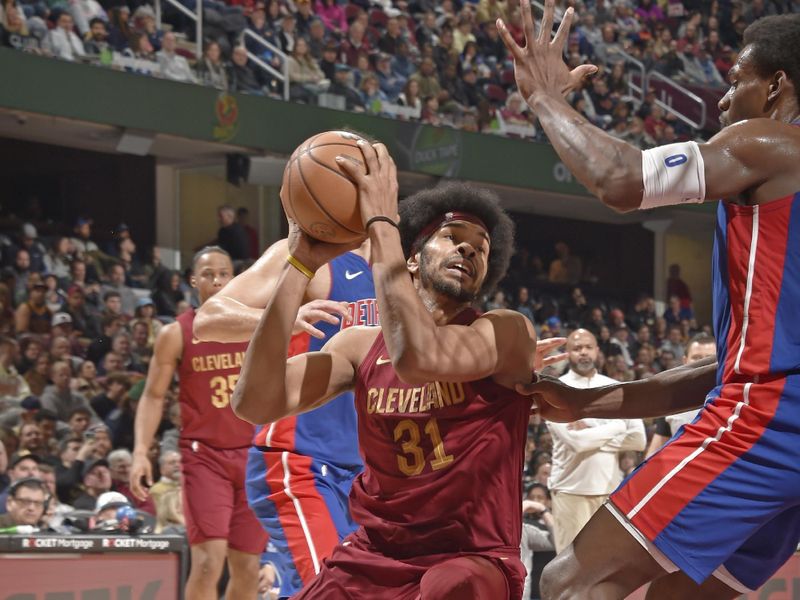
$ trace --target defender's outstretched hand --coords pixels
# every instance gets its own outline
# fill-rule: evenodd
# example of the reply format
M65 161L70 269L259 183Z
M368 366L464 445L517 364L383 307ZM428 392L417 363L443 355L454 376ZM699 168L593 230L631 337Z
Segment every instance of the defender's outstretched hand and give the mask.
M568 354L564 352L550 356L548 356L552 351L562 346L566 343L567 339L563 337L558 337L537 341L536 350L534 360L534 371L538 372L546 366L560 362L568 358Z
M316 299L300 307L295 325L292 331L293 335L304 332L318 339L325 339L325 334L314 326L317 322L324 322L335 325L349 321L351 317L347 302L338 302L326 299Z
M535 407L543 419L550 421L569 423L580 419L578 406L575 400L575 389L552 377L538 375L536 380L529 384L516 384L517 394L534 396Z
M538 36L535 35L533 19L529 0L520 0L520 6L522 21L526 44L523 49L516 43L502 20L498 19L496 24L500 34L514 61L515 78L520 92L529 104L533 95L538 93L559 94L564 95L578 86L583 78L597 71L596 65L581 65L570 71L562 58L566 41L567 41L574 12L571 7L566 10L555 37L550 41L550 33L552 29L555 0L545 0L545 8Z

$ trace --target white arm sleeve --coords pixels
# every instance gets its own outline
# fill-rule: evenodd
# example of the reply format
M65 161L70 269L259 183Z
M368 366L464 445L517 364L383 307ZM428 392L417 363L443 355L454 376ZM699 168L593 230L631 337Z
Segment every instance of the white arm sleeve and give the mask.
M656 147L642 152L642 167L644 191L640 209L646 209L688 203L701 203L705 198L705 183L704 162L697 143L692 141Z

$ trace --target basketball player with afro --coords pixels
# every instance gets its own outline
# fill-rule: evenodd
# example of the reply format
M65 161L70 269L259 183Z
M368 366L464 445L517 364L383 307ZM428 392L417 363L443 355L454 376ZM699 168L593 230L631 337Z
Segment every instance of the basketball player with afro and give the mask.
M372 269L381 317L381 327L354 327L337 334L319 351L286 358L294 322L310 281L307 276L348 248L312 240L291 223L288 246L291 257L283 266L278 285L250 343L232 403L237 415L254 423L268 423L317 408L344 391L354 390L360 448L365 467L353 484L349 507L360 527L333 551L318 575L296 598L372 600L434 600L478 598L520 598L526 570L519 560L521 476L531 400L514 392L515 384L531 381L532 371L551 347L537 345L532 324L520 313L504 310L479 315L470 307L479 294L491 289L505 274L513 247L513 225L491 192L453 183L419 193L404 202L398 216L396 168L384 145L360 142L368 174L355 162L342 157L339 164L358 185L361 214L371 242Z

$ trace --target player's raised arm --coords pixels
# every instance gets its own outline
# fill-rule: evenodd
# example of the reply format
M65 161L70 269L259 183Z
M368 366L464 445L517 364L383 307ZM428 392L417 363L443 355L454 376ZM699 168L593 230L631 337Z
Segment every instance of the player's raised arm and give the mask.
M234 342L248 341L253 335L267 305L276 289L288 252L287 240L283 238L268 248L256 263L227 283L222 290L204 303L197 312L193 327L194 334L200 341ZM321 320L337 324L341 318L347 318L347 310L344 304L327 300L325 296L330 285L328 273L324 269L314 277L306 291L303 304L295 322L293 333L306 332L320 339L324 335L312 325Z
M135 438L132 467L130 480L132 493L138 498L143 499L148 495L142 485L143 477L148 487L153 485L150 462L147 455L162 418L165 398L182 353L183 341L179 323L172 323L162 328L156 337L153 356L150 362L145 386L136 411L134 427Z
M550 39L553 22L554 0L547 0L538 37L534 32L530 3L520 2L526 45L522 48L518 46L501 20L496 24L514 60L517 85L536 115L560 158L581 183L608 206L622 212L729 197L750 189L794 167L798 158L795 152L789 152L782 140L797 134L779 120L755 119L727 128L707 143L683 142L643 151L605 132L592 124L569 105L562 94L571 84L571 74L563 60L563 52L573 17L573 9L568 7L555 38ZM739 78L755 77L754 68L745 51L730 74L732 87L720 102L720 108L727 113ZM780 93L794 93L786 73L780 72L763 103L773 103ZM783 189L771 190L771 199L796 191L796 182L790 181Z
M360 347L356 339L362 331L353 329L340 335L344 343L329 342L323 351L299 355L287 360L288 348L296 316L305 296L313 273L335 256L351 249L353 246L326 244L308 238L294 223L290 223L290 234L283 263L272 298L260 318L246 353L240 377L231 400L231 405L237 416L255 424L269 423L287 416L310 410L352 387L358 362L351 354Z
M430 207L447 206L448 199L438 203L423 201L403 213L401 227L407 232L417 228L413 236L418 238L406 259L398 225L398 187L394 163L384 145L360 142L369 172L364 173L345 158L339 163L358 185L361 213L371 241L373 275L380 309L382 329L391 361L399 377L408 383L417 384L433 381L472 381L492 375L499 383L512 387L517 382L530 379L536 351L535 331L527 318L514 311L491 311L468 325L449 323L482 292L487 276L493 284L500 273L505 271L513 243L513 225L489 193L462 185L438 188L440 194L463 198L472 194L476 215ZM425 278L435 278L434 291L444 292L440 297L422 288ZM410 220L424 218L427 210L434 210L431 222L419 224ZM432 201L438 190L430 190Z

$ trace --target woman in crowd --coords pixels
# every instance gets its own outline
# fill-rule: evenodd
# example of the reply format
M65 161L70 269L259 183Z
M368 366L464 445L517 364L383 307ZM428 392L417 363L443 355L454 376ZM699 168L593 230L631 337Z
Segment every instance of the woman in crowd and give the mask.
M199 81L205 85L211 86L221 90L227 89L227 71L221 56L221 50L219 44L215 41L206 42L203 58L197 64L196 68Z
M179 290L181 281L180 274L176 271L165 271L161 276L153 295L153 300L155 304L157 314L161 316L174 317L178 314L178 303L184 299L183 293Z
M288 67L290 86L290 99L310 104L314 101L321 90L321 85L325 77L318 63L310 54L308 44L304 38L298 36L291 55L288 59Z
M412 108L413 108L421 112L422 106L421 99L419 95L419 82L415 79L409 79L406 83L398 98L398 104Z
M381 114L381 108L384 103L388 102L386 95L380 88L378 79L374 74L370 73L363 78L360 88L361 90L362 99L368 113L373 114Z
M90 359L82 362L78 370L77 375L71 382L72 389L85 397L85 398L90 399L102 393L104 389L97 379L97 369L95 364Z
M44 257L44 263L47 272L54 275L62 282L70 279L70 267L73 257L73 251L69 236L60 236L55 239L50 250Z
M37 358L33 367L27 370L23 378L25 379L33 395L37 396L41 396L46 386L50 384L49 374L51 362L49 353L42 351Z

